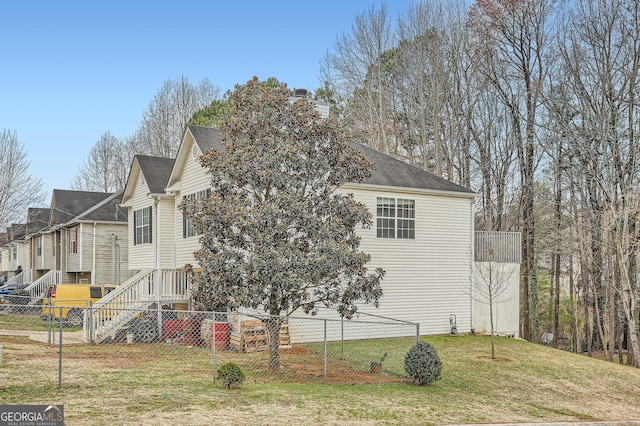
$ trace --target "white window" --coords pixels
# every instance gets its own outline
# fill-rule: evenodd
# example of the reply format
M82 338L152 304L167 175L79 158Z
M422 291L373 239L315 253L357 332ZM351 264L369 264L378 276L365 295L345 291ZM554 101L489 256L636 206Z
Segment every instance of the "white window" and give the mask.
M151 206L140 210L134 211L134 245L143 244L148 244L152 242L152 208Z
M200 235L196 230L192 219L183 214L183 238L187 238L195 236ZM209 189L201 191L188 195L184 197L187 201L191 202L195 200L199 200L210 197L211 192L212 191Z
M42 255L42 236L36 238L36 255L37 257L41 257Z
M377 227L377 238L415 239L415 200L377 197L376 223Z
M77 253L77 228L73 228L69 230L69 254L73 254Z

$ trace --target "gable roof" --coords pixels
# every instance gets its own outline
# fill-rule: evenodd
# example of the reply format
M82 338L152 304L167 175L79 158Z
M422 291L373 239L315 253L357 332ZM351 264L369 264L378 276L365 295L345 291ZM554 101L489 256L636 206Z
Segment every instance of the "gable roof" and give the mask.
M187 160L191 155L191 147L195 144L203 155L213 148L220 150L226 150L225 146L222 142L222 135L218 128L190 125L185 130L182 141L179 147L175 161L169 177L167 186L173 190L178 189L182 171Z
M359 150L369 160L375 163L376 167L369 179L362 184L418 189L460 193L471 196L475 193L470 190L411 165L356 142L350 142L349 145ZM218 128L198 126L187 126L203 154L212 148L219 150L226 149L222 141L222 135Z
M120 207L120 202L122 197L123 191L121 191L111 194L105 199L81 213L65 224L71 224L75 222L84 221L113 222L127 222L128 218L126 211Z
M369 147L363 145L359 143L352 142L348 144L357 149L364 154L366 158L376 164L376 168L368 180L362 183L372 185L391 186L398 187L440 191L466 193L473 196L473 191L399 160L379 152Z
M217 150L225 150L225 146L222 142L222 134L219 129L210 127L189 125L188 128L192 134L202 153L207 153L211 148L215 148Z
M27 234L34 234L46 229L48 227L48 223L50 212L50 208L35 208L32 207L28 208L26 230Z
M65 190L54 189L53 191L49 221L49 226L65 224L113 195L112 193Z
M146 182L149 189L152 194L164 193L175 159L170 158L156 157L140 155L136 155L135 158L137 160Z

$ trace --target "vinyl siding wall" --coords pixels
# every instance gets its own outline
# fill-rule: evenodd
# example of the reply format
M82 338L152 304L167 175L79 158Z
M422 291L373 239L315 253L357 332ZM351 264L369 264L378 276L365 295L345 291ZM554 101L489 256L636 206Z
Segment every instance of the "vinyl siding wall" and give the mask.
M354 186L342 188L344 192L353 193L356 198L367 205L373 216L373 227L358 231L362 237L360 249L371 255L370 270L381 266L386 272L382 282L383 292L379 308L364 305L360 309L364 312L420 323L420 334L440 334L450 332L449 315L456 314L458 330L469 331L471 327L471 305L469 297L469 285L473 229L472 216L472 197L466 197L417 193L408 193L360 188ZM415 239L376 238L376 213L377 197L401 198L415 200Z
M95 279L92 281L99 284L120 284L127 280L131 275L128 266L127 223L121 223L108 224L99 222L96 226L96 234ZM85 244L84 248L88 253L92 254L92 236ZM92 258L85 269L91 271L93 263ZM84 226L88 228L94 228L89 224ZM116 243L119 247L119 257ZM117 273L119 269L119 276Z
M516 263L492 263L490 275L489 262L475 262L474 278L476 282L475 286L481 286L492 274L493 281L497 282L496 289L501 289L493 302L494 332L500 335L511 335L518 338L519 332L519 295L520 265ZM490 313L490 307L488 299L482 297L478 291L474 289L474 327L476 332L480 334L491 334Z
M181 184L181 189L176 198L175 223L176 256L175 269L182 269L187 263L192 264L195 269L199 267L193 255L194 251L200 248L199 240L199 236L195 236L187 238L183 238L183 216L178 206L185 196L210 188L210 177L201 166L198 159L194 159L191 153L192 145L186 146L188 155L184 164L180 178Z
M136 185L132 197L128 202L132 205L128 209L128 231L127 235L128 241L129 259L128 268L131 270L137 270L155 267L156 259L156 240L155 236L156 232L156 225L155 221L156 215L154 203L153 199L148 197L149 190L146 184L136 179ZM151 206L153 206L152 239L151 243L140 244L134 245L134 235L135 229L134 212Z

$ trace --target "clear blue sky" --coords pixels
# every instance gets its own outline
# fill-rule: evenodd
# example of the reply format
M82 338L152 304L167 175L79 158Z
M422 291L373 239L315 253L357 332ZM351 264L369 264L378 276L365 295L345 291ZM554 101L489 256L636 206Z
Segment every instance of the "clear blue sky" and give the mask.
M305 0L197 1L64 1L5 1L0 7L0 128L16 132L30 159L32 173L43 180L48 202L54 188L69 189L73 178L95 142L107 131L119 137L131 135L139 125L144 110L165 81L185 75L194 85L206 77L223 92L257 75L261 80L273 76L295 88L316 89L319 85L320 60L333 46L338 36L349 33L357 15L374 5L379 6L380 0L329 0L309 2ZM387 3L390 17L394 19L408 10L412 0L392 0Z

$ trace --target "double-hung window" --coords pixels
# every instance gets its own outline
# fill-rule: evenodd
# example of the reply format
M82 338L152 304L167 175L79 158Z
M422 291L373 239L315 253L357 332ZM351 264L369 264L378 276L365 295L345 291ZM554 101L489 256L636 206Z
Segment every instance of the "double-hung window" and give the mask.
M147 244L152 242L152 206L135 211L134 212L134 245L143 244Z
M40 236L36 238L36 255L37 257L41 257L42 255L42 236Z
M77 228L71 228L69 231L69 253L72 254L76 254L77 252Z
M415 200L379 197L377 199L376 220L377 238L415 239Z
M195 236L200 235L196 230L192 219L187 214L183 214L183 238L187 238ZM190 202L201 200L210 196L212 190L208 189L188 195L184 197L186 201Z

